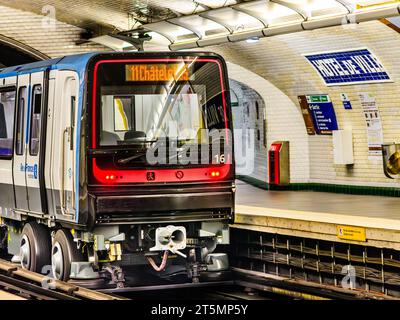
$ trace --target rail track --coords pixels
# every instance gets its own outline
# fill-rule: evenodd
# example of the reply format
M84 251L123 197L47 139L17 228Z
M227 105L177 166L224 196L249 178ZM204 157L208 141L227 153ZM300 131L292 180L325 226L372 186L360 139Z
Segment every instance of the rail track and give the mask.
M258 300L272 300L279 299L279 296L270 292L258 292L255 290L249 290L246 288L233 284L231 285L226 285L203 287L198 287L194 290L193 288L187 287L174 288L170 287L167 289L136 291L128 291L119 294L133 300L146 300L144 301L154 300L156 296L158 300L162 301L167 300L171 300L198 301L202 300L211 301L211 300L218 301L224 300L225 301L235 301Z
M0 259L0 290L9 294L31 300L124 300L125 298L92 290L57 280L51 279L47 276L26 270L8 261Z
M52 279L46 276L23 269L17 265L8 261L0 259L0 299L2 293L6 299L17 298L31 300L151 300L156 296L160 300L254 300L296 299L315 300L338 299L359 299L398 300L393 297L361 293L354 290L346 290L329 286L323 286L286 279L254 271L237 268L232 268L233 280L218 283L178 284L136 287L117 289L92 290L74 284ZM192 290L194 285L197 290Z
M256 271L233 267L232 269L235 279L235 284L241 286L251 288L257 291L267 291L281 295L285 295L294 299L315 300L330 300L334 299L339 300L400 300L398 297L391 296L380 293L366 292L362 290L351 290L331 285L322 285L311 282L292 279Z

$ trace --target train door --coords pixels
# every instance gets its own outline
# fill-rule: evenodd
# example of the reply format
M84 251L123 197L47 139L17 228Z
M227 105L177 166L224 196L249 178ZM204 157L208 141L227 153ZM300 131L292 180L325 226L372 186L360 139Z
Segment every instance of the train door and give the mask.
M75 177L74 170L75 164L74 149L75 129L76 97L76 80L69 76L65 81L65 95L63 100L66 112L65 112L62 120L64 129L63 134L63 141L62 145L63 149L63 153L62 168L63 168L61 197L62 201L62 207L65 213L70 214L74 214L75 208L74 200L75 198Z
M54 138L54 151L52 156L54 167L53 165L54 198L58 200L58 208L57 213L62 215L57 217L58 219L67 220L75 219L75 162L77 134L75 131L76 125L77 101L78 95L77 74L71 71L59 71L56 78L55 104L54 121L54 129L55 133Z
M18 76L17 99L16 108L15 133L14 161L13 166L13 174L16 202L16 208L19 209L29 211L26 177L25 172L27 168L26 161L27 146L29 134L27 129L28 117L28 100L30 84L30 75L28 74Z
M42 121L45 113L44 102L44 72L39 72L31 74L30 87L29 112L28 119L28 139L26 157L25 173L29 207L30 211L43 213L44 209L42 207L42 196L40 188L40 159L40 151L41 139L43 139Z

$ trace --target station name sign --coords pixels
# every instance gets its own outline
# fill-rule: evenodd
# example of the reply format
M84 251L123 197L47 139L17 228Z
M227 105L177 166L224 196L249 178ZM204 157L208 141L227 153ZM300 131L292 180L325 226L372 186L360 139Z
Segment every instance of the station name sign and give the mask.
M383 82L391 82L390 76L386 71L383 66L367 48L348 51L329 52L304 55L305 57L322 77L327 86L357 84Z
M129 64L125 66L126 81L149 82L182 81L188 81L190 78L189 70L186 64Z

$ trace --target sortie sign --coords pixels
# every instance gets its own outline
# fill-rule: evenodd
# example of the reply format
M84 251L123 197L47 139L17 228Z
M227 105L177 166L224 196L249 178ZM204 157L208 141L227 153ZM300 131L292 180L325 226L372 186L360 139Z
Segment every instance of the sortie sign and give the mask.
M364 48L365 49L357 49L349 51L329 52L304 55L305 57L320 75L323 79L327 86L340 85L360 84L364 83L391 82L390 76L379 61L368 49Z
M333 105L328 95L303 95L298 97L299 103L301 108L307 131L308 135L312 135L316 134L321 135L332 135L332 131L338 130L338 127L335 113Z

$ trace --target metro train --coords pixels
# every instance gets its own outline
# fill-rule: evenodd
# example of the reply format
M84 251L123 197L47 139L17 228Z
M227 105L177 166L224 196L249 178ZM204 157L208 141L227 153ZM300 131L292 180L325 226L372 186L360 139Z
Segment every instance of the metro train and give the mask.
M2 69L0 75L0 247L12 260L28 270L49 274L60 281L102 279L119 286L124 286L126 270L145 270L156 277L170 277L174 274L183 274L187 282L195 282L228 272L229 261L224 249L229 242L229 224L234 220L234 196L235 192L232 124L226 63L218 54L193 52L90 53L70 56Z

